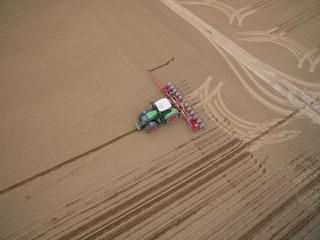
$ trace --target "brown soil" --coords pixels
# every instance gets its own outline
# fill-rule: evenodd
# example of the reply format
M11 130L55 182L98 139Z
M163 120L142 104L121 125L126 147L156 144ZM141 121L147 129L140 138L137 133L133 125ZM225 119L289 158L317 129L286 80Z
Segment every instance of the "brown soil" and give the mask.
M0 239L262 239L318 239L320 235L320 104L320 55L319 36L320 6L318 0L302 1L261 1L257 0L185 1L164 0L158 1L104 1L100 0L88 1L58 0L54 1L30 1L13 0L0 2L0 153ZM171 81L187 99L207 126L201 131L192 133L182 118L149 134L135 130L134 122L141 110L149 108L149 103L164 96L148 74L149 69L161 84Z

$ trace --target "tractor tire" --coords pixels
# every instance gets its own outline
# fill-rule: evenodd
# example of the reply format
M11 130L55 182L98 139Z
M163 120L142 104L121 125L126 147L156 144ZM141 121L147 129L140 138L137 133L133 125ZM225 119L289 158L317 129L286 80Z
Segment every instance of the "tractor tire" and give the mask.
M150 111L146 110L143 110L138 116L138 120L141 121L142 116L148 113Z
M165 119L166 123L170 123L174 121L174 120L180 116L179 112L175 109L173 110L165 116Z
M158 123L154 121L152 121L145 127L145 131L148 133L151 133L155 131L158 127Z

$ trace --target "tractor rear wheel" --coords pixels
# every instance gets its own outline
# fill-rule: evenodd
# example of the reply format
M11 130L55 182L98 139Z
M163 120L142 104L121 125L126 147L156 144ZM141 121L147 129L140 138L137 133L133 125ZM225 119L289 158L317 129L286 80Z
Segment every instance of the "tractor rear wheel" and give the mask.
M141 121L142 116L148 113L150 111L146 110L143 110L138 116L138 120Z
M180 114L179 113L176 109L172 109L171 112L166 115L165 118L166 123L170 123L174 121L175 119L179 117Z
M180 114L176 114L167 119L167 123L170 123L174 121L179 115Z
M148 133L151 133L155 131L158 127L158 126L157 122L153 121L152 121L145 127L145 131Z

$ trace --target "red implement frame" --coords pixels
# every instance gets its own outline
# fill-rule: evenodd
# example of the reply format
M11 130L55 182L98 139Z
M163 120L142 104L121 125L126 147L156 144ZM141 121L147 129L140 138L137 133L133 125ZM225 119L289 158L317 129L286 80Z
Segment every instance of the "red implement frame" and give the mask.
M153 76L150 71L149 73L152 78L161 89L162 91L165 95L171 102L174 107L179 111L180 115L180 117L186 120L189 128L193 131L197 131L203 129L204 125L192 109L188 104L183 97L171 83L170 81L165 87L162 87L159 82Z

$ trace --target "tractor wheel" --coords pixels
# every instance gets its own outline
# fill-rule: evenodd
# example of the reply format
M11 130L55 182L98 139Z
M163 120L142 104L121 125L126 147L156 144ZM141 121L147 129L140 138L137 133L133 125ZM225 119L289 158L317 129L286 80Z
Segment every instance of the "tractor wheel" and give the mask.
M158 127L158 125L155 121L151 121L145 128L145 130L147 133L151 133L155 131Z
M172 111L172 112L165 116L166 122L166 123L170 123L174 121L175 119L179 117L179 115L178 111Z
M141 121L142 116L148 113L150 111L146 110L143 110L138 116L138 120Z

